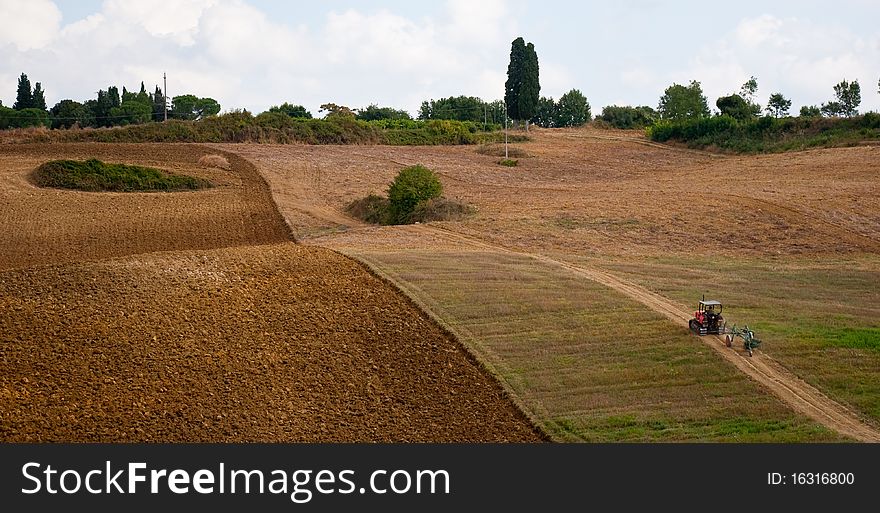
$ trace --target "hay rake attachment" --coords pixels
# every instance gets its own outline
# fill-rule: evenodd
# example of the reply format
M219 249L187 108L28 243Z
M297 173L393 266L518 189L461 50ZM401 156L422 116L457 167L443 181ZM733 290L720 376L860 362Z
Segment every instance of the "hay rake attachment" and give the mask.
M732 328L724 330L725 336L725 342L728 347L731 347L734 338L739 337L743 339L743 347L748 353L750 357L753 355L753 350L758 348L761 344L761 341L755 337L754 333L747 325L741 329L737 328L735 324Z

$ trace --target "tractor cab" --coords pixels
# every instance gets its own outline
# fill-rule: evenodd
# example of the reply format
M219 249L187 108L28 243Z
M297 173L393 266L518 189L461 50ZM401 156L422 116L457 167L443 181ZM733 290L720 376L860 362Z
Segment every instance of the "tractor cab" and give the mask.
M698 310L694 313L694 318L690 320L689 325L690 329L695 333L700 335L713 334L718 334L722 332L724 328L724 322L721 314L723 306L718 300L704 300L699 301Z
M719 301L715 300L702 300L699 302L698 313L703 312L708 315L720 315L722 310L723 306Z

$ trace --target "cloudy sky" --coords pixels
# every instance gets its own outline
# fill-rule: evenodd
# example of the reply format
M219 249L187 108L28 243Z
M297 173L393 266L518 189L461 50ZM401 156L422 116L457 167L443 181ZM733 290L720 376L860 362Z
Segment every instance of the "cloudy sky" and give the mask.
M14 103L17 78L22 71L43 84L49 106L66 97L83 101L111 84L136 89L143 80L151 90L167 71L170 96L188 93L213 97L226 109L246 108L256 113L285 101L303 104L315 113L320 103L333 102L359 108L374 103L416 111L423 99L465 94L491 99L501 98L511 40L521 35L535 44L540 62L542 95L557 97L573 87L585 92L596 113L607 104L656 105L664 88L674 82L701 81L712 106L716 97L736 91L752 74L758 78L760 103L777 90L793 100L794 108L830 100L834 83L857 78L862 86L862 110L880 110L878 83L880 76L880 0L723 2L630 0L603 2L505 0L367 1L178 0L169 2L131 0L0 0L0 99L7 107Z

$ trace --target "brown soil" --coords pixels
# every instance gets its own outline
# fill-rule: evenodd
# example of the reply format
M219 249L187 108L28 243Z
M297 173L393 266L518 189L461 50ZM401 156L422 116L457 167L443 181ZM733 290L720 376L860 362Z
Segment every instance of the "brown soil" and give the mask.
M258 441L272 442L337 441L539 441L543 439L493 380L455 341L394 288L352 260L331 251L288 243L288 231L254 167L236 155L222 153L231 165L230 171L198 165L202 156L219 152L192 145L78 145L0 146L0 270L0 357L0 441L159 441L163 442ZM39 189L28 182L27 173L45 159L90 157L155 167L211 179L218 188L195 193L112 194Z

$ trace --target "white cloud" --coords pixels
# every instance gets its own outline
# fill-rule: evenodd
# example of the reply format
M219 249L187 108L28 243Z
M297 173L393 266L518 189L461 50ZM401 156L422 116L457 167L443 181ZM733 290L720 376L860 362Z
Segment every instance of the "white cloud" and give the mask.
M0 47L11 43L19 50L39 49L48 45L56 37L62 17L61 13L57 6L50 0L0 0L0 20L3 20L3 26L0 32Z
M68 97L82 100L93 97L96 90L112 84L134 88L143 80L148 89L160 83L163 71L169 74L169 94L193 93L218 99L224 108L244 107L257 112L283 101L302 103L315 112L320 104L330 101L360 107L375 102L402 107L415 112L423 99L459 94L502 97L508 45L516 28L503 1L475 2L453 0L434 18L412 19L384 10L368 12L354 9L327 13L322 22L309 27L280 22L243 0L191 0L171 3L158 10L153 3L121 0L105 0L100 11L60 28L60 13L50 1L34 0L29 3L0 0L1 9L23 9L23 4L41 7L27 10L34 24L47 27L37 36L27 30L28 38L8 33L0 36L22 48L42 47L40 55L14 52L0 63L0 84L9 84L24 70L32 80L45 83L49 104ZM36 16L55 12L50 23ZM8 99L14 89L0 91Z
M673 77L680 82L690 79L700 80L711 104L719 96L735 92L752 74L758 78L760 103L765 103L770 93L781 92L793 100L795 112L800 105L818 104L833 98L833 85L844 79L859 80L863 90L862 111L877 107L876 96L869 93L876 82L877 69L876 63L880 62L880 35L867 40L840 26L824 25L797 18L779 18L767 15L757 17L742 20L729 35L704 47L691 61L688 67L677 72Z

